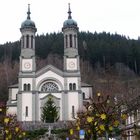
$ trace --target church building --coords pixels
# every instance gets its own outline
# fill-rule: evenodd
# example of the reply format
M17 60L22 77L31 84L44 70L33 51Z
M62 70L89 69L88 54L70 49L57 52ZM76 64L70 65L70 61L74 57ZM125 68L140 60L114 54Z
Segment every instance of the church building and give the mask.
M64 47L63 66L63 70L58 69L52 65L47 65L43 68L37 71L36 68L35 44L35 35L37 31L35 24L31 19L30 14L31 14L30 10L30 6L28 6L27 19L23 22L22 22L20 30L21 34L21 49L19 67L18 84L9 86L9 98L7 102L8 114L17 114L18 121L41 121L42 108L43 108L50 95L52 97L54 102L58 109L59 113L59 120L72 120L76 113L83 108L83 101L85 101L92 96L92 86L86 84L81 81L80 64L80 57L78 53L78 39L77 35L78 31L78 27L77 22L72 19L70 6L69 4L68 13L68 18L63 24L62 30L64 38Z

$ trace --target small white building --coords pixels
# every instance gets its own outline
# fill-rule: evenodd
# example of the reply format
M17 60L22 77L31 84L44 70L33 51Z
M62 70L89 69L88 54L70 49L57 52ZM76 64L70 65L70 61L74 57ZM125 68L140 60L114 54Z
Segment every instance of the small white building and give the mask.
M9 98L7 104L8 109L8 113L12 114L16 114L19 121L41 121L41 114L44 104L47 100L49 95L52 95L54 101L59 110L60 120L72 120L74 116L78 110L82 109L83 105L83 100L88 98L92 96L92 86L85 84L81 82L80 65L78 50L78 40L77 36L78 30L77 22L72 19L71 14L70 5L69 7L68 14L68 18L63 24L62 30L64 35L64 57L63 71L51 65L48 65L36 72L36 67L35 44L35 34L37 30L34 22L30 18L30 7L28 7L27 18L21 25L20 32L21 30L21 44L20 65L18 79L18 84L9 87Z

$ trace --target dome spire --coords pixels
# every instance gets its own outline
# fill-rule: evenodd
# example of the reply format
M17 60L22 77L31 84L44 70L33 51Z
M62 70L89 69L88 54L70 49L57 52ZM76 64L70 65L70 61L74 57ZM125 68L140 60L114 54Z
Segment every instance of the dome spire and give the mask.
M32 29L36 32L37 29L36 28L34 21L31 20L30 15L31 14L30 9L30 4L28 4L27 18L26 20L22 22L21 26L22 27L20 28L22 32L22 28L23 29L27 28L25 29L29 28Z
M78 30L77 23L76 21L72 19L71 12L72 14L70 7L70 3L68 3L68 13L67 11L68 15L68 19L64 21L62 30L64 30L66 28L71 28L69 29L74 28L77 30Z
M31 15L30 8L30 4L28 4L28 10L27 15L27 19L30 19L30 13Z
M70 3L68 3L69 8L68 11L68 19L72 19L71 12L72 14L70 7Z

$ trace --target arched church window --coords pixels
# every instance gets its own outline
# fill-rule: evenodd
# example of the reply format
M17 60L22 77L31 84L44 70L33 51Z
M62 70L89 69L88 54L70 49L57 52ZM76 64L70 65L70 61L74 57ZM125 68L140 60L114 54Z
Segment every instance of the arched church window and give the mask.
M24 84L23 90L26 91L30 91L31 87L31 85L29 84Z
M77 84L73 83L73 90L76 90L76 85Z
M33 34L31 37L31 48L33 48Z
M29 35L27 35L26 38L26 48L29 48Z
M22 39L23 41L23 48L24 46L24 35Z
M28 117L28 106L26 106L25 111L25 117Z
M30 91L30 84L27 85L27 90Z
M72 118L75 118L75 109L73 105L72 108Z
M65 38L66 48L68 47L68 36L66 34Z
M24 84L24 91L28 90L26 88L26 84Z
M85 99L85 93L83 91L83 99Z
M69 86L69 90L72 90L72 83L70 83Z
M70 43L70 47L72 47L72 34L69 35Z
M76 49L76 35L74 35L74 46Z
M46 92L55 92L59 90L58 86L54 83L52 82L48 82L42 85L44 86L41 87L41 91Z

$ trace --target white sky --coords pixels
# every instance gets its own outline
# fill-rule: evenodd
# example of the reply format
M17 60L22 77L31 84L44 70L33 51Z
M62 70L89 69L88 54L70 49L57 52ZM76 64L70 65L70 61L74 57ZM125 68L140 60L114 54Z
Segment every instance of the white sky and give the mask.
M99 33L105 31L105 32L116 33L123 35L129 36L131 38L137 39L140 34L140 0L0 0L0 44L2 44L11 41L16 41L20 39L21 34L19 30L22 22L27 18L27 13L26 15L28 3L32 4L31 5L31 18L36 24L37 30L37 34L57 32L61 32L61 29L63 25L63 22L67 19L68 15L67 13L68 9L68 3L71 3L72 18L77 21L80 31L89 31L94 33L95 31Z

